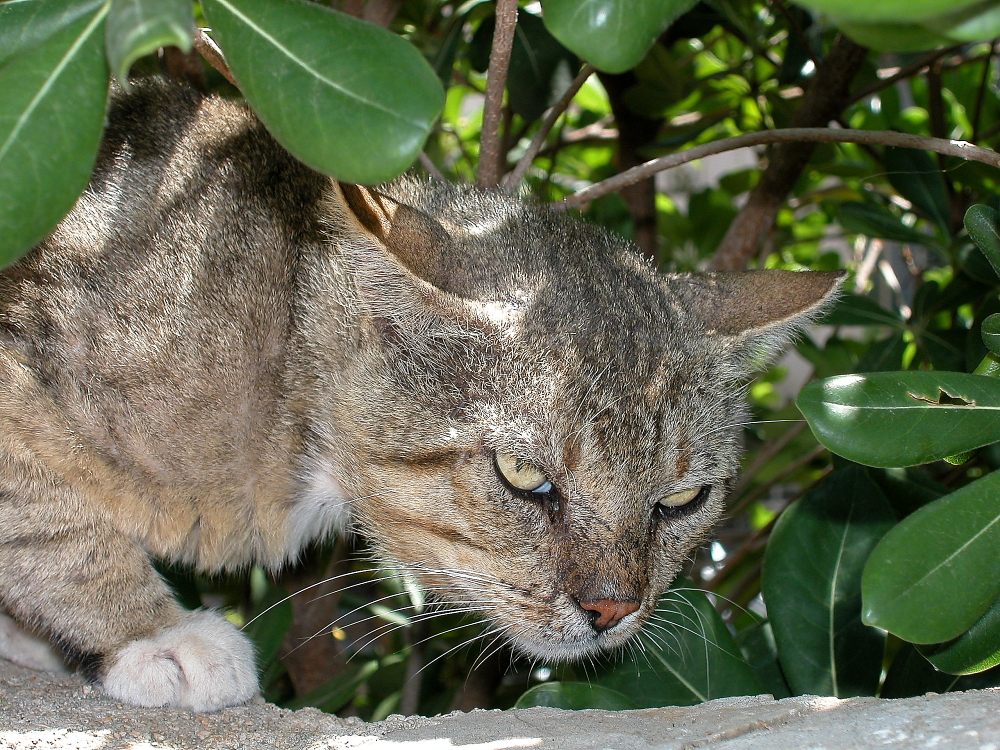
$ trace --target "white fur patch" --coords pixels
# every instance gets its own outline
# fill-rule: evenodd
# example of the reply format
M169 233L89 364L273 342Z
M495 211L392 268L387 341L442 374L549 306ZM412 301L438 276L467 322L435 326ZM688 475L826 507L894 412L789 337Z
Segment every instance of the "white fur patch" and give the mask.
M101 682L102 687L110 695L126 703L147 707L171 706L199 712L212 711L245 702L255 696L259 688L253 647L248 639L218 613L206 609L188 613L180 624L166 628L153 637L131 642L119 652Z
M13 619L0 611L0 657L27 668L62 674L69 673L63 661L48 642L23 631Z
M309 543L346 529L350 519L350 501L335 476L333 466L327 461L319 460L306 474L300 492L286 520L285 550L286 560L295 560L304 546Z

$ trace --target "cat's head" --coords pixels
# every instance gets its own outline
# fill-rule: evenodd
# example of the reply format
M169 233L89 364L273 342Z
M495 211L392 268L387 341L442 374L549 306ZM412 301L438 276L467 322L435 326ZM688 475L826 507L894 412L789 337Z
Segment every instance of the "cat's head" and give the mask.
M337 418L351 447L339 456L356 521L380 552L434 595L485 616L524 653L552 661L573 659L622 644L639 629L690 554L718 519L739 466L744 384L753 367L772 357L837 290L839 274L770 272L708 275L658 275L623 241L585 223L485 191L421 183L408 178L375 191L345 186L343 221L353 222L355 239L344 251L363 322L349 388Z

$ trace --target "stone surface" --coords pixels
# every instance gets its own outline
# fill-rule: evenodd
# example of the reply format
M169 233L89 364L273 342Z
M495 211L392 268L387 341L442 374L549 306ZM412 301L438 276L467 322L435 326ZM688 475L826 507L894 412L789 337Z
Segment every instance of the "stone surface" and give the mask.
M689 708L668 708L621 712L593 711L572 712L546 708L507 711L481 711L430 718L396 716L375 724L337 718L310 708L292 712L261 702L206 715L167 709L141 709L122 706L74 676L56 676L22 669L0 659L0 750L195 750L355 750L443 750L454 747L469 750L501 750L538 747L547 750L695 750L852 750L859 748L962 750L1000 750L1000 689L895 700L860 698L848 700L806 696L775 701L768 696L724 699Z

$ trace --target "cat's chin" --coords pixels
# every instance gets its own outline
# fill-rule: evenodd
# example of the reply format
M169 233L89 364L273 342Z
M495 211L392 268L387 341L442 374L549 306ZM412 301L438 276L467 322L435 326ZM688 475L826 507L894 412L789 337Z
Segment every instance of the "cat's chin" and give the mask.
M528 636L522 633L510 637L511 645L524 656L552 664L578 661L605 653L617 650L623 646L639 632L641 623L623 623L614 629L600 633L586 634L572 640L557 640Z

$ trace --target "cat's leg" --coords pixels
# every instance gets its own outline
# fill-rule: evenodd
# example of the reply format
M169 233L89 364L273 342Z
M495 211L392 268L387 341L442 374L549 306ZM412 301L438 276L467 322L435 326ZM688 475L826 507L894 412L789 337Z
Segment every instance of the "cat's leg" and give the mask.
M248 639L218 613L204 610L188 612L179 605L138 544L101 523L45 519L38 506L23 508L21 513L9 505L0 509L0 596L9 613L33 630L46 634L89 677L115 698L139 706L172 706L207 712L247 701L258 692L254 650Z
M29 633L22 628L0 608L0 657L27 668L51 672L58 674L69 674L62 659L48 642Z

